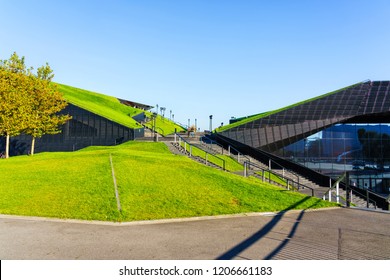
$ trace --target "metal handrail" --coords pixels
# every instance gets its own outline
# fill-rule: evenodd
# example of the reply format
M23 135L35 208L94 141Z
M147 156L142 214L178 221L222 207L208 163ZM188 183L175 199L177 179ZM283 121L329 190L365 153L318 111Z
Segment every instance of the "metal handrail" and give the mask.
M239 150L234 147L230 145L228 147L229 156L232 157L229 149L232 149L237 152L238 157L237 160L239 163L239 157L241 156L245 158L249 161L250 161L250 158L246 155L242 154ZM216 141L211 139L206 135L203 137L207 138L213 145L213 143L222 148L222 151L225 150L223 145L220 144ZM201 137L201 141L206 144L207 144L206 142L202 140L202 138ZM223 152L222 153L223 155Z
M247 161L245 162L244 163L244 177L248 176L247 175L247 173L246 169L248 165L251 166L253 166L259 169L263 172L263 181L264 179L264 172L269 172L269 174L273 174L275 176L284 180L286 180L287 188L288 190L289 188L289 183L292 183L298 186L297 187L296 189L299 190L302 186L302 190L303 188L307 188L311 190L313 198L314 196L314 189L308 186L301 184L298 182L286 177L282 176L281 175L274 172L272 172L272 170L262 168L262 167L258 165L248 161ZM268 179L270 183L272 180L273 182L278 183L278 182L271 179L271 177L270 175Z
M206 136L203 136L209 139L211 143L211 146L214 144L221 148L222 154L223 154L224 147L222 145L211 139ZM201 139L203 138L201 136L200 141L206 144L207 146L207 143ZM212 149L211 147L210 149Z
M327 195L331 196L331 191L338 186L336 185L343 181L346 176L346 173L345 173L343 174L336 180L334 184L330 186L329 190L323 194L323 200L325 200Z
M355 189L351 189L352 193L355 191L355 193L357 193L366 198L367 202L367 207L365 208L369 208L369 205L368 205L370 202L374 204L375 209L377 209L377 205L376 201L373 200L369 198L369 195L370 193L377 196L376 194L368 190L366 190L366 195L365 195L359 191L358 191Z
M364 189L362 189L358 187L350 188L352 187L346 187L349 188L351 191L351 193L355 192L356 193L363 197L367 201L367 208L369 208L369 206L368 204L370 203L374 204L375 210L377 207L377 203L376 201L369 198L369 196L370 194L375 196L379 198L386 199L386 198L379 195L367 189L365 190L366 194L364 194ZM331 196L331 192L337 185L338 184L344 180L347 174L347 172L345 172L337 179L329 189L323 196L323 199L325 199L327 195ZM346 199L342 197L339 198L342 198L345 202L346 200ZM346 182L347 185L349 186L350 185Z
M179 137L179 142L182 141L187 145L189 145L190 149L190 157L192 157L192 147L198 148L200 150L204 152L205 152L205 158L206 164L207 166L208 159L208 155L212 156L212 157L216 158L221 161L222 161L222 167L225 172L226 168L226 164L225 160L217 156L207 152L200 148L193 145L187 141L183 137L176 133L175 134L175 143L176 141L176 137ZM186 148L185 149L186 151Z

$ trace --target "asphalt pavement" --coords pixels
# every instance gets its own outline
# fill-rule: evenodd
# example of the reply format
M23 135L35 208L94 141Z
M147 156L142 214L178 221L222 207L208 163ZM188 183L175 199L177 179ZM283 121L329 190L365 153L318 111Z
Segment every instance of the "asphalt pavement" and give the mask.
M239 215L124 223L94 222L0 215L0 260L48 260L52 259L65 260L188 260L192 259L203 260L224 259L247 260L280 259L308 260L315 259L377 259L386 260L390 259L390 213L341 208L320 210L290 211L279 213L254 213Z

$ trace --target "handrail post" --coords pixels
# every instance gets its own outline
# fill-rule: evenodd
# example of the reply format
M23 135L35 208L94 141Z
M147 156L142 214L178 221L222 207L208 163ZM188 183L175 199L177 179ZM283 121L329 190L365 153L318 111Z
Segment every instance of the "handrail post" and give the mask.
M351 190L352 192L352 190L349 186L349 174L350 173L346 172L345 180L346 186L346 206L349 207L350 207L351 203L351 196L349 192Z
M207 166L208 160L208 155L206 151L205 156L206 164Z
M230 157L230 144L228 147L228 154Z
M366 204L368 209L369 207L369 192L367 187L366 192L366 197L367 195L366 199L367 197L367 203Z
M337 181L336 188L336 202L339 203L339 184Z
M189 149L190 153L190 157L192 157L192 148L191 144Z
M176 143L177 139L176 140L177 136L177 133L175 133L174 136L174 143Z

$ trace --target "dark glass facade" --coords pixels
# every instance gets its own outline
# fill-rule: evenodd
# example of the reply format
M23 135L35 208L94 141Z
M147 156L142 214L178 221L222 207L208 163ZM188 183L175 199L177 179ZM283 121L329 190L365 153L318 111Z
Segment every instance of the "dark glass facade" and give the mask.
M302 165L326 175L336 177L346 171L351 171L351 179L356 185L383 193L389 193L390 167L390 81L367 81L288 107L220 133L222 136Z
M36 138L35 152L52 151L74 151L88 146L97 145L107 146L114 145L140 137L144 136L144 128L134 129L129 128L71 104L70 104L60 113L72 115L72 119L65 124L62 128L62 132L54 135L45 135L41 138ZM26 154L31 150L31 136L25 135L20 135L11 139L11 155ZM3 149L4 140L0 142L0 149Z
M389 193L390 181L390 124L338 124L285 147L275 152L276 155L303 165L324 174L335 178L347 171L350 171L351 180L358 186L365 189L369 189L379 193Z

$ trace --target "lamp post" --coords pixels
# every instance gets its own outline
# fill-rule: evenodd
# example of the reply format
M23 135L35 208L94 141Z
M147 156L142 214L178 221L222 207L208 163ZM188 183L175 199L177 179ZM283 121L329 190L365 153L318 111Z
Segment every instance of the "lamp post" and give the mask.
M161 107L160 110L161 110L161 114L164 120L165 112L166 108L165 107Z
M209 127L210 133L212 130L212 121L213 115L210 115L209 117L210 121Z
M193 132L197 132L197 119L195 119L195 131Z
M154 134L153 138L156 143L157 141L156 126L156 121L157 113L153 113L153 128Z

